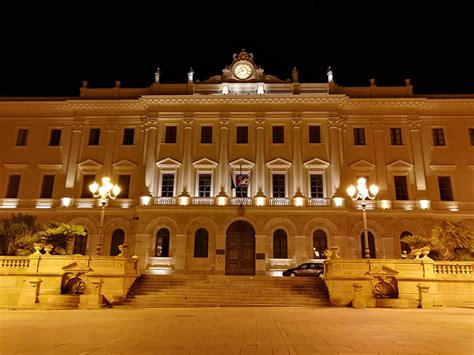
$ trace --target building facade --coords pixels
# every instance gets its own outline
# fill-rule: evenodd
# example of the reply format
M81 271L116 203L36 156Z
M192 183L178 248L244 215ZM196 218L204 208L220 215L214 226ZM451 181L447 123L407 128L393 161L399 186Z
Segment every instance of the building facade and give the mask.
M202 82L194 82L192 68L186 84L161 84L159 69L153 84L146 88L122 88L119 81L113 88L89 88L85 81L77 98L37 98L19 99L3 98L0 102L0 218L8 218L14 213L34 214L43 222L51 220L84 225L89 233L86 239L78 239L70 246L73 253L95 254L98 241L102 239L101 255L117 255L117 245L127 242L130 255L138 255L141 270L149 269L222 274L259 274L292 266L308 259L324 258L327 247L338 245L344 258L361 258L365 244L360 201L352 201L345 189L362 176L380 187L376 199L368 201L367 212L370 251L374 258L400 258L403 247L399 239L406 234L429 235L432 226L442 219L457 218L474 222L474 96L416 96L408 79L401 87L378 87L373 79L368 87L341 87L334 82L332 71L328 72L328 83L299 83L296 67L288 81L265 74L249 53L242 50L220 74ZM116 200L108 200L102 231L100 227L101 209L97 199L92 197L88 185L107 175L123 189Z

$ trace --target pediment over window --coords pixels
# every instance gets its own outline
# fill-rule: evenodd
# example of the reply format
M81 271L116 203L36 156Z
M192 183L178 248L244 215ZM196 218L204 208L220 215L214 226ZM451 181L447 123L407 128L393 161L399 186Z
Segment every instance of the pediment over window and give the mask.
M351 168L355 170L367 171L371 171L374 170L375 166L376 165L365 160L360 160L350 165Z
M412 170L413 166L414 165L407 162L400 160L398 160L386 166L389 171L393 171L408 172Z
M388 277L392 277L396 276L399 272L384 265L382 265L378 267L367 272L366 271L366 275L369 275L373 277L380 277L384 278Z
M66 265L63 267L62 268L65 272L70 273L75 273L73 274L80 273L85 273L91 271L93 271L90 267L83 263L79 262L73 262L73 263Z
M10 170L23 170L27 169L29 165L27 164L12 164L6 163L8 164L4 164L5 169Z
M256 165L252 162L243 158L241 158L229 163L230 168L238 171L239 169L250 170Z
M38 164L38 168L42 170L58 170L62 168L62 164Z
M166 158L162 160L157 162L156 161L156 166L161 169L178 169L181 165L181 163L173 159L169 158Z
M129 171L134 169L137 165L134 163L128 160L124 159L125 160L121 160L113 164L113 166L114 170L123 171Z
M284 169L286 170L290 168L292 164L289 162L285 160L280 158L278 158L266 163L266 165L270 170L282 169Z
M215 169L217 166L219 164L207 158L203 158L193 163L193 165L197 170L210 169Z
M431 170L435 172L453 172L457 167L457 165L430 165Z
M95 172L99 171L102 167L102 164L90 159L89 159L78 164L78 168L82 171L88 171Z
M330 164L327 162L323 160L318 158L313 158L315 159L310 160L303 164L306 169L311 170L321 170L326 169L328 168Z

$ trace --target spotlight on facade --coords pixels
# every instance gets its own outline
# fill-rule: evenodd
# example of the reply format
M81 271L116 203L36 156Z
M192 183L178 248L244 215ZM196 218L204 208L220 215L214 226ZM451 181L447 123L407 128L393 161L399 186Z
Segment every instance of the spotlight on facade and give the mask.
M264 87L264 83L257 83L257 95L263 95L265 92Z
M228 95L229 93L229 84L225 83L223 83L222 86L222 95Z
M344 203L344 198L340 197L334 197L333 200L334 206L337 207L343 207Z
M191 197L187 191L185 190L187 189L183 189L182 193L178 196L178 201L179 205L184 206L186 206L190 204Z
M417 201L419 202L419 207L420 209L424 209L425 210L430 208L430 200L424 199L422 200Z
M219 206L223 206L227 205L228 201L228 196L222 188L221 190L217 196L216 197L217 205Z
M72 198L68 197L65 197L61 198L61 206L64 207L70 207L72 204Z
M256 206L265 206L266 204L267 197L263 191L261 190L263 189L259 189L259 190L255 196L254 197L255 202Z
M391 207L391 201L389 200L382 200L378 203L380 203L380 208L385 209L390 209Z
M305 203L305 197L303 193L298 189L296 193L293 196L293 205L297 207L303 207Z
M143 206L148 206L150 205L152 200L152 196L147 194L140 196L140 204Z

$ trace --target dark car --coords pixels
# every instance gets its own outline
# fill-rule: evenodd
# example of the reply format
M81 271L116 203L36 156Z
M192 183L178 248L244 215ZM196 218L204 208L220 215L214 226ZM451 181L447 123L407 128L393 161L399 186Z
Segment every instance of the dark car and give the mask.
M283 276L292 276L290 277L299 276L312 276L321 277L324 273L324 264L322 263L308 262L309 263L304 263L294 268L286 269L288 270L283 271Z

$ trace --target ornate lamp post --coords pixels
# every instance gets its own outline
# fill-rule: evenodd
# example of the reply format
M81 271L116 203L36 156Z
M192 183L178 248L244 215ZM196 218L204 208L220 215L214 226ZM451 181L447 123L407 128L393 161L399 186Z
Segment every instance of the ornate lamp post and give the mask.
M108 177L103 177L101 187L96 181L89 185L89 188L95 198L99 198L99 200L101 207L101 213L99 229L99 240L97 246L97 255L101 255L102 243L102 232L104 220L105 213L105 209L108 199L114 199L117 197L121 190L118 184L114 185L109 181L112 180Z
M368 231L367 224L366 211L367 199L374 200L379 190L379 187L373 183L367 190L366 183L366 179L362 177L357 180L357 186L350 185L346 191L353 201L361 200L360 205L362 207L363 215L364 235L365 245L364 258L370 258L370 252L368 238Z

